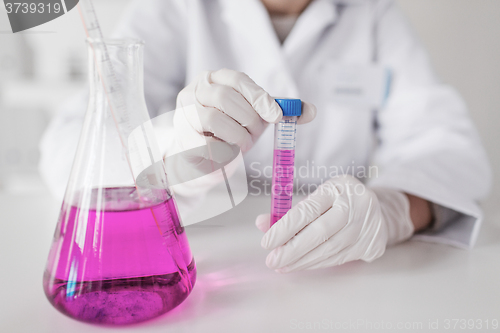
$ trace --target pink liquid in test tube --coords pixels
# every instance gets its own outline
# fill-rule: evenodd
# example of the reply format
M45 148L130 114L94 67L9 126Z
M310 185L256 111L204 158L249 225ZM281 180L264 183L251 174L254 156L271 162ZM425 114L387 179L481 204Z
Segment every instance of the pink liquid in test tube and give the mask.
M196 268L186 235L178 217L173 197L163 201L146 204L140 202L135 194L135 188L105 188L102 193L105 200L103 210L84 209L64 203L61 221L56 232L44 278L44 289L49 300L59 310L69 316L87 322L103 324L128 324L150 319L171 310L182 302L190 294L196 279ZM63 236L71 234L81 235L74 238ZM86 223L75 223L85 218Z
M296 124L298 116L301 114L301 101L298 99L275 99L283 111L283 117L281 121L275 125L274 151L273 160L272 196L271 203L271 226L284 216L292 206L294 171L295 145Z

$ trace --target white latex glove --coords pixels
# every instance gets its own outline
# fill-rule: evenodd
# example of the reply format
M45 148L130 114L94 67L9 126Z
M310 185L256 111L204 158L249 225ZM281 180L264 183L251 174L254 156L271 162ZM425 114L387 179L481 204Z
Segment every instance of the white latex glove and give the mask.
M228 69L223 69L216 71L208 71L204 72L178 94L176 111L174 117L174 123L177 139L182 147L190 148L193 142L198 142L200 136L217 138L229 144L237 145L243 153L250 149L263 132L268 124L278 122L282 117L282 110L274 99L264 90L252 81L246 74ZM303 102L302 107L302 114L298 119L298 123L306 123L314 119L316 112L314 105Z
M173 119L176 143L179 154L173 159L166 158L166 162L170 171L170 177L176 179L175 183L183 183L181 179L197 179L187 184L176 187L176 193L186 196L198 195L206 192L212 187L223 180L222 176L196 177L209 174L233 160L240 150L244 153L250 149L263 132L268 124L278 122L282 117L282 110L274 99L264 90L256 84L244 73L226 69L215 71L206 71L201 74L178 94L177 105ZM302 102L302 113L297 122L301 124L306 123L314 119L316 112L315 106L309 103ZM234 163L224 168L229 178L238 165Z
M304 200L295 206L269 229L270 214L257 216L256 224L262 231L267 231L262 240L261 244L265 249L272 250L265 261L268 267L284 273L296 270L321 268L338 265L355 260L373 261L384 253L386 246L408 239L413 234L414 228L409 215L409 202L405 194L395 190L378 188L368 188L358 180L350 176L342 176L328 180Z

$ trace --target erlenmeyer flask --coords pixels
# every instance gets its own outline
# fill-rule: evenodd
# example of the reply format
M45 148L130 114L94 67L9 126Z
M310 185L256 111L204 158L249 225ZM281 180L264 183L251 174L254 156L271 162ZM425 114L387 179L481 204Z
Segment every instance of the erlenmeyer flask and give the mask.
M106 324L125 324L138 322L158 316L179 305L191 293L196 277L196 268L175 203L167 184L165 171L153 133L143 94L143 43L132 40L88 40L89 52L90 100L79 144L58 222L44 275L44 290L49 300L59 311L78 320ZM115 86L104 88L101 78L107 75L102 69L102 61L111 61ZM107 99L112 89L119 89L124 107L117 109L109 107Z

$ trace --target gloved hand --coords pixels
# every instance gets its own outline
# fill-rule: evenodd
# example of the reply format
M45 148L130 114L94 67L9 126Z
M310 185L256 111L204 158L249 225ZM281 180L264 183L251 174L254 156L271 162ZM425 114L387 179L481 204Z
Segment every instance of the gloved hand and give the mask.
M215 71L208 71L204 72L178 94L177 105L173 119L177 152L175 158L165 158L170 173L169 178L175 178L177 183L182 183L182 179L198 179L183 186L177 186L176 193L187 196L196 195L206 192L209 188L223 180L220 176L215 175L201 179L199 175L208 175L222 166L228 165L239 153L248 151L264 131L268 124L278 122L282 117L282 110L274 99L264 90L256 84L244 73L226 69ZM303 102L302 107L302 113L297 122L301 124L311 121L316 116L316 109L314 105ZM225 168L227 176L231 176L231 169L236 169L236 163Z
M350 176L341 176L328 180L307 198L295 206L269 229L270 215L266 214L257 217L256 224L262 231L267 231L261 242L262 247L271 251L266 260L268 267L284 273L296 270L321 268L338 265L355 260L373 261L384 253L386 246L408 239L413 233L414 229L409 213L409 201L405 194L392 189L378 188L368 188L358 180Z
M282 117L282 110L272 97L264 90L252 81L246 74L228 69L223 69L216 71L208 71L204 72L178 94L176 111L174 117L174 123L177 139L182 146L189 146L192 141L199 141L199 136L214 137L227 143L239 146L242 152L248 151L263 132L268 124L278 122ZM314 119L316 112L314 105L303 102L302 113L297 122L301 124L309 122Z

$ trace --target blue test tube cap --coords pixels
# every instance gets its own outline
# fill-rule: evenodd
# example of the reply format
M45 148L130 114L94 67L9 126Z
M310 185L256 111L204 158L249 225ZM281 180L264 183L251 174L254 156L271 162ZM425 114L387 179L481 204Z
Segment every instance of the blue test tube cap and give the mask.
M301 114L302 108L302 104L300 99L275 99L278 104L281 108L284 116L300 116Z

